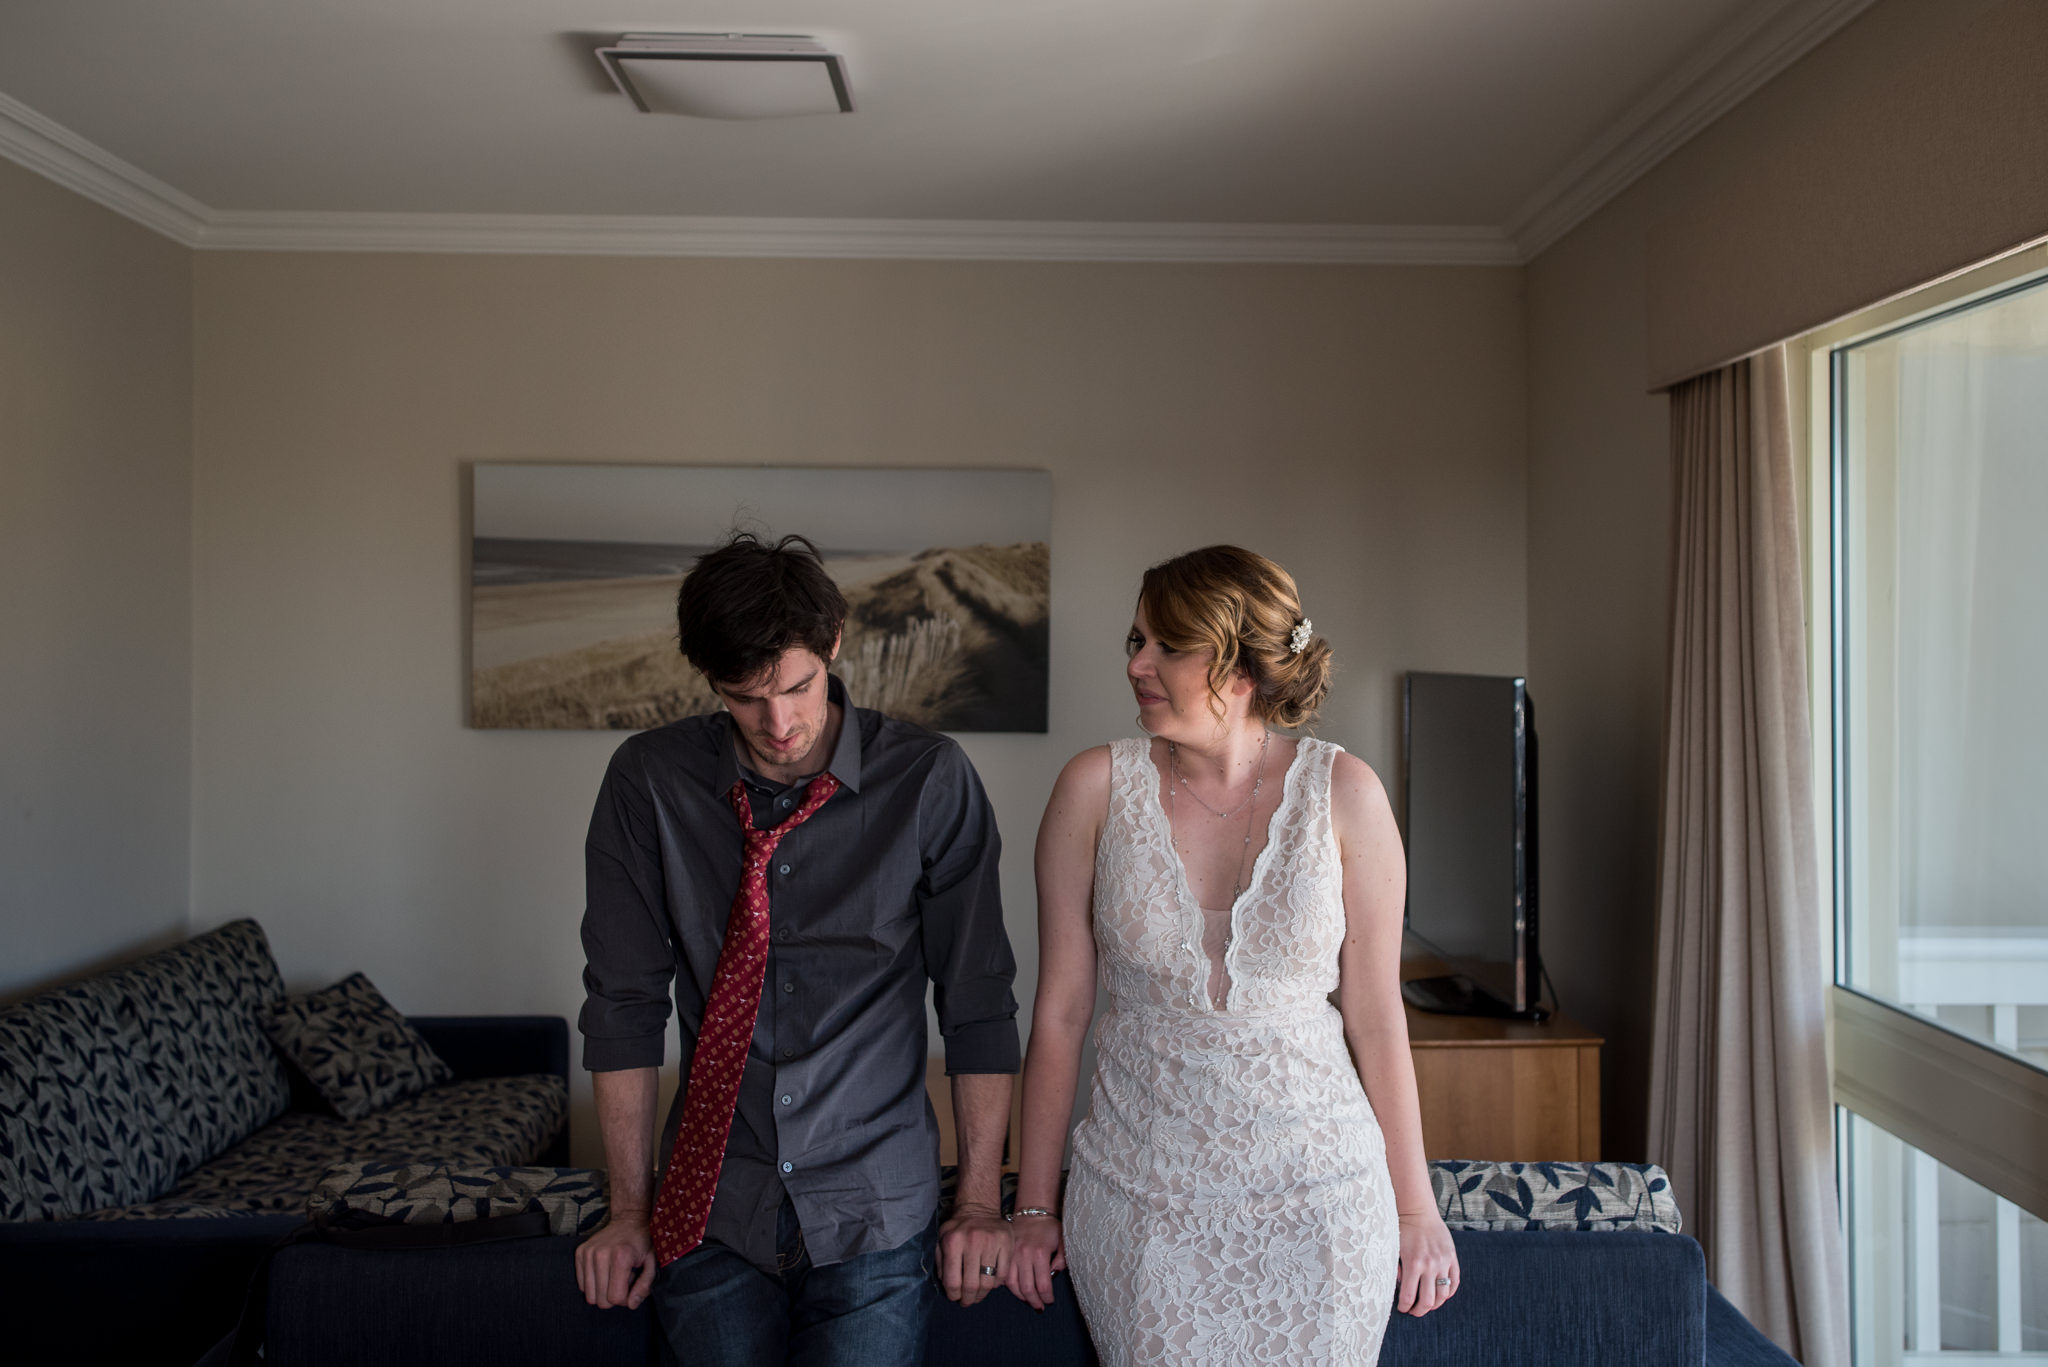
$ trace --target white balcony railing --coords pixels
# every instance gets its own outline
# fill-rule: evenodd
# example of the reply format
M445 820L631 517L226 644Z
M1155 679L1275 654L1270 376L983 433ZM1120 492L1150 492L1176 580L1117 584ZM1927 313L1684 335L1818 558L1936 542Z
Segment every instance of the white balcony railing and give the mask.
M2023 1257L2023 1227L2041 1223L2010 1201L1993 1196L1988 1240L1981 1211L1959 1210L1943 1198L1940 1166L1934 1158L1911 1149L1900 1200L1910 1252L1902 1248L1901 1271L1915 1331L1900 1361L1907 1367L1964 1361L2048 1362L2048 1268ZM1937 933L1907 931L1899 939L1899 996L1915 1011L2007 1050L2036 1057L2048 1040L2022 1037L2022 1007L2048 1006L2048 936L2017 930L1971 930ZM1994 1290L1992 1323L1983 1324L1982 1293L1988 1280ZM1944 1339L1974 1346L1943 1348Z

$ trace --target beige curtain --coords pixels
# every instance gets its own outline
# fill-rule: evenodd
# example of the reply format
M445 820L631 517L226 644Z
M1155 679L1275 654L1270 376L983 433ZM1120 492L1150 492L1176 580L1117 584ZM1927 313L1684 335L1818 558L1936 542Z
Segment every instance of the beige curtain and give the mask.
M1649 1129L1650 1156L1669 1171L1681 1210L1706 1249L1709 1278L1766 1333L1809 1367L1849 1367L1845 1258L1838 1221L1825 1042L1823 945L1818 894L1801 591L1785 354L1776 348L1673 389L1674 519L1673 596L1661 828L1657 990Z

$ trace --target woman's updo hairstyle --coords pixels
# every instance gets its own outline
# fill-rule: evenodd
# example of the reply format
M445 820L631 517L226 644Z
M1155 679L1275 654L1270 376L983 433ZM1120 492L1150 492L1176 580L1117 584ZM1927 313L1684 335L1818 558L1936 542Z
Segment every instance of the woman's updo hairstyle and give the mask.
M1208 683L1219 704L1233 672L1242 669L1252 682L1251 711L1265 723L1290 730L1310 723L1329 690L1334 668L1332 651L1321 635L1313 635L1297 654L1291 640L1304 621L1296 583L1285 569L1266 557L1232 545L1216 545L1184 553L1145 571L1139 596L1154 637L1179 651L1213 651Z

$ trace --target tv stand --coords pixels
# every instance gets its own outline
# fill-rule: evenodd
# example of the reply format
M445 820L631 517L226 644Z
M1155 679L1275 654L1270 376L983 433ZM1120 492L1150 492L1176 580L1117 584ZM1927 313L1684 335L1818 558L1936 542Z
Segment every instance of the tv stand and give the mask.
M1443 1014L1417 1009L1411 1000L1405 1008L1427 1156L1432 1159L1478 1159L1502 1161L1594 1161L1600 1158L1600 1051L1603 1039L1557 1013L1540 1023L1497 1016ZM1404 998L1408 982L1445 977L1445 965L1430 958L1403 961Z

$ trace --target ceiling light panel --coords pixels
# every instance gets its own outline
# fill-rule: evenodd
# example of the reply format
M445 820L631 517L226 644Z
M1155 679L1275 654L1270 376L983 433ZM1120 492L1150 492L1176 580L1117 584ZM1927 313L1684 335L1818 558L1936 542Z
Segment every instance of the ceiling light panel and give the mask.
M629 34L595 53L615 84L643 112L726 119L755 119L852 112L853 108L842 58L808 37L786 35L678 34Z

